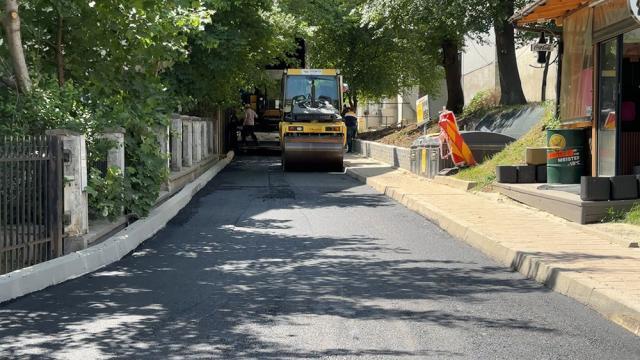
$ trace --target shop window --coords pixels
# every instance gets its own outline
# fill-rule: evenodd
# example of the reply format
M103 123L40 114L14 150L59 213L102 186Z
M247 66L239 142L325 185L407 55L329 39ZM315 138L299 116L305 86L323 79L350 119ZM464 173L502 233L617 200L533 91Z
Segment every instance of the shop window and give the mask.
M592 8L583 8L565 19L563 32L564 46L564 52L562 68L560 110L561 122L566 123L585 121L590 121L593 107L593 52L591 35L592 31Z

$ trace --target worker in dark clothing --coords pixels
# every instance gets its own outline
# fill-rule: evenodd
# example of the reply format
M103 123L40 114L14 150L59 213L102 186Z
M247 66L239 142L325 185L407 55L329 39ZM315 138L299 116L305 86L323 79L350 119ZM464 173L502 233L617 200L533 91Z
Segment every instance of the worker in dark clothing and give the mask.
M347 128L347 153L353 153L353 141L356 136L357 132L357 121L358 123L357 115L348 107L344 117L344 122Z
M236 109L232 108L228 108L226 111L227 126L225 128L227 135L227 142L229 149L237 149L238 135L238 129L240 122L236 114Z

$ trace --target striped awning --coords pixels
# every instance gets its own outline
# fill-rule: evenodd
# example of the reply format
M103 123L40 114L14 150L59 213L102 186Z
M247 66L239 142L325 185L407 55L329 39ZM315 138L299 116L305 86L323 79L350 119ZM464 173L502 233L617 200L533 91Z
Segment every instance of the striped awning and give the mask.
M518 25L523 25L533 23L540 23L555 20L558 25L562 24L562 19L576 10L593 3L602 2L601 0L536 0L516 12L510 20Z

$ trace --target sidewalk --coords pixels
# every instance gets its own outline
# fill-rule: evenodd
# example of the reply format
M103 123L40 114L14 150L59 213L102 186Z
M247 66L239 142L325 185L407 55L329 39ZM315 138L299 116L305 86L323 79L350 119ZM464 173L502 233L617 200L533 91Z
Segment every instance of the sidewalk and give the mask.
M615 243L584 226L569 223L559 218L516 204L481 196L432 181L366 158L351 157L346 160L347 174L364 182L433 222L452 235L463 240L500 263L510 267L558 292L570 297L594 309L610 320L622 326L635 334L640 336L640 248L627 248Z

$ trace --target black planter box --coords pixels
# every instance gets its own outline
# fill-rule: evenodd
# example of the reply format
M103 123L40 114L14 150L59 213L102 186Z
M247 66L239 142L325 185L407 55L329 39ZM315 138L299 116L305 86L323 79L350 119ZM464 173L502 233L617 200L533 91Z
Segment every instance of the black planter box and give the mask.
M619 200L638 199L638 178L634 175L625 175L623 176L615 176L610 178L611 184L611 196L612 200Z
M539 183L547 183L547 166L545 165L540 165L536 167L536 182Z
M601 177L581 176L581 187L580 196L583 201L606 201L610 199L611 189L611 182L609 178Z
M519 165L515 168L517 168L517 177L518 183L535 183L536 181L536 166L534 165Z
M517 183L518 181L517 168L514 166L496 166L496 177L498 183Z

